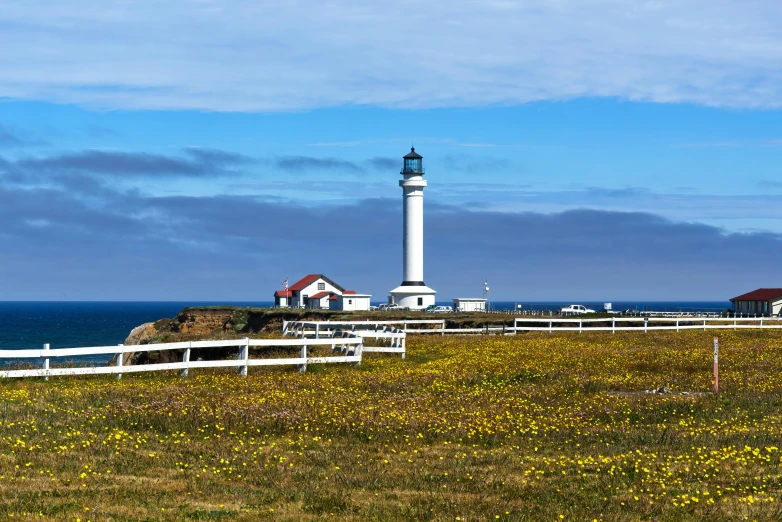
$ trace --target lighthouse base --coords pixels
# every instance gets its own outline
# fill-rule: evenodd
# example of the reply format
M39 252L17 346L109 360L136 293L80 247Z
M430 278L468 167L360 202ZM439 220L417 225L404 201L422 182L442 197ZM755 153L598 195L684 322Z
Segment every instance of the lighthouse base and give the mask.
M400 286L390 291L389 299L389 304L396 304L403 308L408 308L411 310L421 310L427 307L435 304L435 299L436 291L425 286Z

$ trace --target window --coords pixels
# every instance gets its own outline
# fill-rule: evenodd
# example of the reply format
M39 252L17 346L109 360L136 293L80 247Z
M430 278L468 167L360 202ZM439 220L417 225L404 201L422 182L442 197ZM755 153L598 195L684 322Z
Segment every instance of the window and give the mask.
M325 283L318 283L317 289L320 291L326 290L325 289Z
M423 304L423 299L422 297L418 297L417 302L418 306L422 306Z
M348 302L349 305L352 305L352 299L349 299Z

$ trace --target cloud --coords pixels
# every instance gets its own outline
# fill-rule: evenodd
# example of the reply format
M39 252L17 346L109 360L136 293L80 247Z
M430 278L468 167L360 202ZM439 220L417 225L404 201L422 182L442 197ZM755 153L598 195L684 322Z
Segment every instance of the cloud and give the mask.
M23 141L8 129L0 125L0 146L17 146L23 144Z
M401 169L402 160L401 159L386 157L374 157L367 162L371 167L377 170L385 171L397 169Z
M26 174L77 173L113 177L145 177L156 176L179 177L204 177L229 173L231 167L248 164L254 162L250 158L234 153L212 149L187 148L184 157L171 156L139 152L88 150L36 158L23 158L13 163L15 169Z
M17 148L31 146L46 145L45 141L31 137L28 133L18 129L13 129L3 125L0 125L0 148Z
M0 270L0 284L7 299L51 298L108 299L225 299L267 301L281 278L322 271L341 283L372 294L382 302L386 292L401 281L401 210L398 199L375 199L337 205L304 205L249 196L146 196L136 193L120 193L94 202L64 190L0 188L0 243L5 254ZM495 298L526 302L547 300L724 299L753 288L772 285L782 274L772 261L782 256L782 235L766 233L728 233L716 227L671 221L648 213L574 210L559 213L472 211L453 206L428 204L426 218L425 279L444 301L456 295L479 295L481 281L489 277ZM741 269L757 265L757 259L772 260L763 271Z
M292 172L301 172L315 170L338 171L346 171L352 173L359 173L364 171L358 164L347 160L336 158L320 158L305 156L283 156L273 159L273 166L281 170Z
M45 100L108 109L198 109L224 111L276 111L352 105L414 108L456 106L462 107L595 97L727 107L782 107L782 34L778 29L782 6L779 2L737 2L729 0L664 0L649 2L560 0L555 2L396 1L392 4L346 0L296 3L227 1L219 3L139 0L130 10L76 0L65 5L24 3L4 7L1 18L0 46L17 51L0 56L0 98Z

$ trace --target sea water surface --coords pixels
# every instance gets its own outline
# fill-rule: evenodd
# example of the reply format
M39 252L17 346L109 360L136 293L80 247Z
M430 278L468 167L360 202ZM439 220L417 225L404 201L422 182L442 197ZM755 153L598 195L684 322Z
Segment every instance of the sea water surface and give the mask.
M144 323L174 317L186 306L222 305L243 306L270 306L265 302L0 302L0 349L40 349L47 342L52 349L61 348L117 345L123 343L132 329ZM73 359L82 363L105 363L110 357L103 355L92 357L79 357ZM11 361L0 359L0 365Z

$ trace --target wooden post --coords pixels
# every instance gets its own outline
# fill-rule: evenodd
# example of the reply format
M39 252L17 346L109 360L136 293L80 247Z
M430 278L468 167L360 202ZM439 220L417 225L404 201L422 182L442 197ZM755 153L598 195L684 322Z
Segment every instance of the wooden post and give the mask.
M247 376L248 370L247 362L249 358L249 338L244 338L244 344L240 346L239 355L239 359L245 364L239 366L239 374L243 376Z
M704 317L703 322L703 329L705 332L707 328L706 325L706 320Z
M44 377L45 381L48 381L49 379L50 360L49 357L45 357L43 361ZM47 343L43 345L43 350L47 353L50 349L50 344Z
M718 355L719 349L719 344L718 337L714 337L714 361L713 365L714 379L714 391L716 394L719 390L719 369L718 371L719 363Z
M679 319L677 319L676 322L676 331L679 332Z
M553 322L550 318L549 325L549 331L550 335L552 332Z
M298 365L299 372L304 373L302 372L306 372L307 364L306 365L307 351L307 347L306 345L302 345L301 350L301 358L305 360L304 361L303 364Z
M445 334L445 320L442 320L441 323L441 336L444 336Z
M191 343L188 343L188 347L184 349L183 359L183 363L187 364L190 360ZM188 377L189 371L189 370L186 365L186 367L180 370L180 377Z
M645 317L644 320L644 332L647 333L648 329L648 317Z
M117 355L116 366L121 369L123 366L124 353L122 352L118 352ZM122 377L122 372L118 372L115 379L120 380ZM117 345L120 346L124 346L121 344Z
M615 334L616 320L615 318L612 318L612 334Z
M579 318L579 333L582 333L582 320L583 319Z

